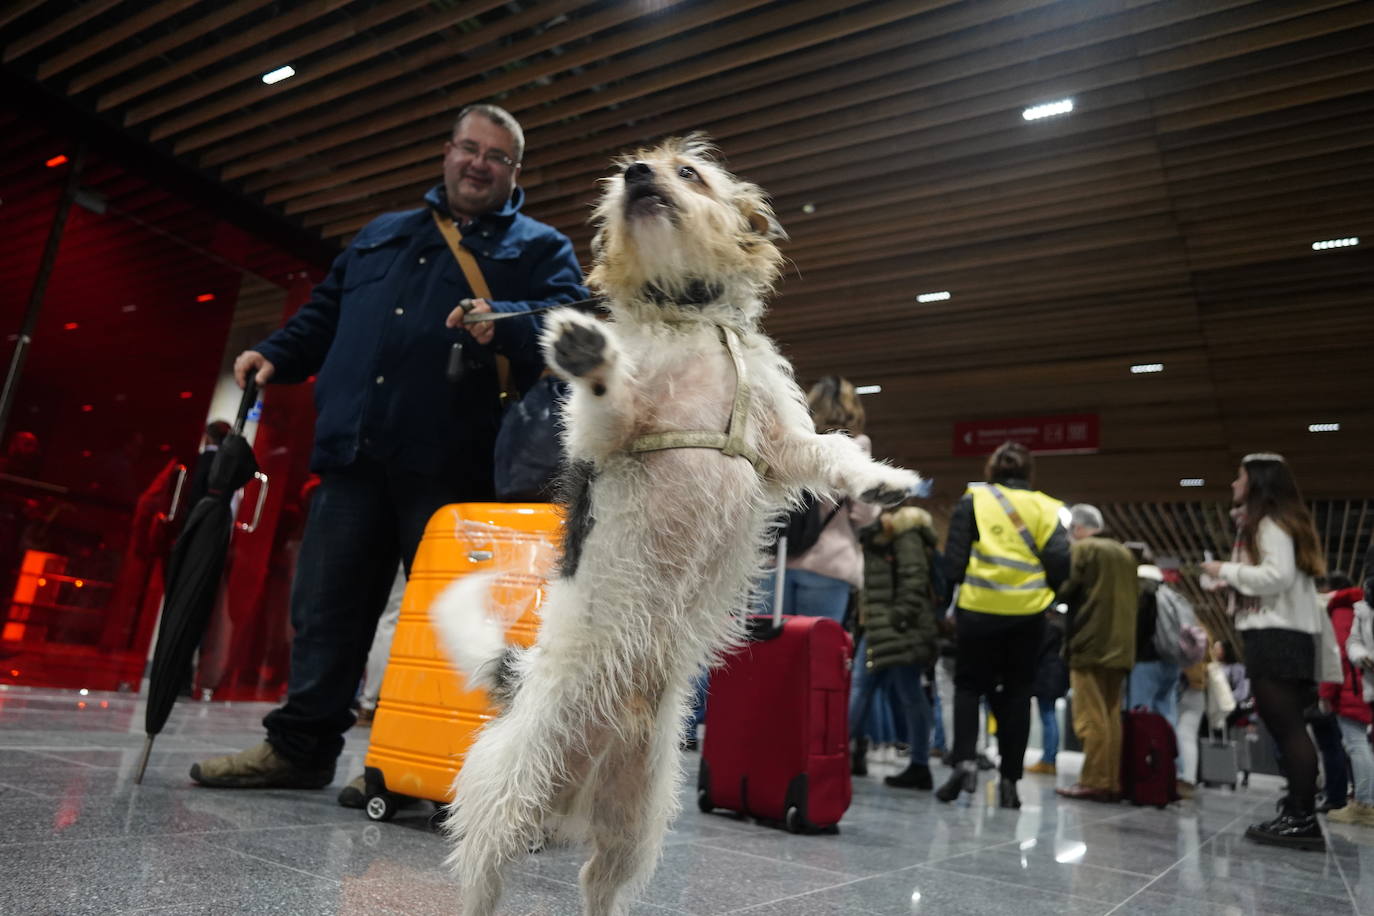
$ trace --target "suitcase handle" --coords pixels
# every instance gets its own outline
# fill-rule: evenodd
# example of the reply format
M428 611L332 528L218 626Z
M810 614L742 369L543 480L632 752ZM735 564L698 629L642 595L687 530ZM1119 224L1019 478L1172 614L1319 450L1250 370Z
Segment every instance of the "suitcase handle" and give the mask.
M747 636L750 642L762 642L771 640L780 636L783 631L783 624L770 616L748 616L747 621Z

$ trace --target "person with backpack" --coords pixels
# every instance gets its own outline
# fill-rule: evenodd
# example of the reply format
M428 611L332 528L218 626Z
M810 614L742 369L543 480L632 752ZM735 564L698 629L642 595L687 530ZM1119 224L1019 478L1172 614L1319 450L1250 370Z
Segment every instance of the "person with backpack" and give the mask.
M936 621L937 591L933 575L937 538L928 511L911 505L883 513L878 524L862 532L865 569L860 611L862 634L854 660L860 688L851 697L849 722L858 760L863 750L862 725L881 686L895 692L905 718L910 746L910 763L901 773L884 779L887 786L927 790L934 786L928 763L932 713L922 682L924 673L936 656Z
M1327 577L1327 585L1331 589L1328 610L1340 652L1344 680L1341 684L1322 683L1319 688L1323 712L1334 713L1354 779L1354 798L1344 806L1327 811L1328 821L1374 827L1374 753L1370 747L1369 732L1374 716L1365 698L1369 671L1352 662L1348 644L1355 626L1356 606L1364 600L1365 594L1344 573L1332 572Z
M1137 615L1136 662L1128 678L1127 705L1129 709L1147 709L1162 716L1175 731L1178 746L1176 791L1182 798L1192 798L1196 781L1198 727L1205 702L1205 680L1208 637L1205 630L1197 624L1192 605L1185 597L1165 583L1163 572L1153 562L1153 553L1147 545L1134 542L1126 544L1138 561L1139 602Z
M1069 542L1060 515L1062 502L1032 488L1033 460L1026 446L1008 441L997 448L985 466L985 483L972 483L951 516L945 559L947 581L960 584L956 614L957 648L955 680L954 748L949 760L955 771L935 795L943 803L976 791L978 766L975 753L981 699L986 697L996 719L1000 770L999 807L1014 809L1022 807L1016 785L1022 775L1030 725L1030 699L1048 610L1055 602L1055 593L1069 574Z
M823 616L844 624L852 593L862 586L864 563L857 532L878 521L881 506L848 499L837 502L806 495L800 508L789 514L781 533L787 536L787 558L783 589L782 613L803 616ZM852 436L866 453L871 453L871 442L864 433L865 413L854 387L848 380L834 375L822 378L808 392L808 403L818 433L840 432ZM759 606L771 609L774 597L775 579L768 575L760 585Z

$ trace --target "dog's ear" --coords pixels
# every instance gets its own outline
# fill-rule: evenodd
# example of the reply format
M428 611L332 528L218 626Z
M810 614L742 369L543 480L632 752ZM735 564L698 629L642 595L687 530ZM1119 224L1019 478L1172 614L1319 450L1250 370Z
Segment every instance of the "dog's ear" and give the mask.
M754 199L746 196L740 203L740 208L751 228L763 238L770 241L784 240L789 237L776 218L771 208L761 199Z
M788 235L777 220L769 203L762 190L756 186L743 182L737 188L735 200L738 208L753 231L766 240L771 241L787 239Z

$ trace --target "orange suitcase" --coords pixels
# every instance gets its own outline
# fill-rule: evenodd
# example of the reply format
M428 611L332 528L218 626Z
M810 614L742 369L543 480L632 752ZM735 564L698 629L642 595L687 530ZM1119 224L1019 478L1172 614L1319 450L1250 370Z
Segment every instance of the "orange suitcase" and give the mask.
M438 593L460 576L493 569L500 571L492 593L496 606L512 623L509 632L513 640L525 645L533 643L538 626L538 612L557 558L562 523L556 507L550 504L472 503L444 506L429 521L413 562L372 727L365 763L365 811L372 820L389 820L403 797L445 802L452 800L451 786L477 730L496 713L483 691L469 690L442 652L427 614Z

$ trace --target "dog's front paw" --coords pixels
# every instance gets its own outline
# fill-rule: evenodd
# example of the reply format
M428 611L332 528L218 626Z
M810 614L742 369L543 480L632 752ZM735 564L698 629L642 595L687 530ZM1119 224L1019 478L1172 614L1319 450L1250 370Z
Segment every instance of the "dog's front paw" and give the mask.
M874 467L872 474L867 474L861 484L858 497L861 501L886 505L897 505L914 493L922 478L913 471L882 465Z
M600 376L613 360L609 339L593 319L570 313L560 314L549 322L544 335L543 346L547 362L557 372L569 378L584 379L601 382Z

